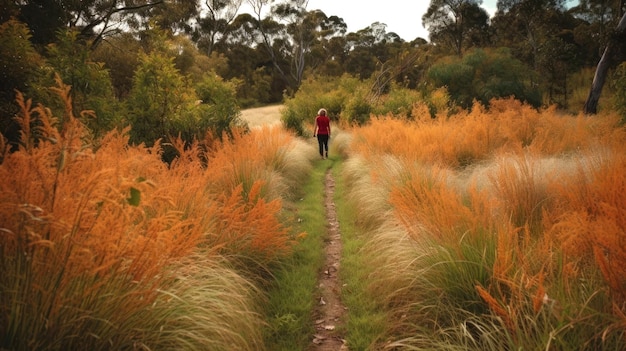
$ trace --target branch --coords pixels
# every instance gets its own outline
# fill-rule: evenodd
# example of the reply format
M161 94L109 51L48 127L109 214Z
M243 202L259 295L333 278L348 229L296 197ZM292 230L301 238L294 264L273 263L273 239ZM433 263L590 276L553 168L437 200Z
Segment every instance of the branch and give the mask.
M157 6L163 4L165 0L155 0L157 1L140 5L132 6L125 6L117 8L112 5L110 10L106 14L90 23L82 29L80 35L84 37L88 37L93 29L104 22L108 23L111 17L116 14L122 12L131 12L140 10L144 8ZM98 36L101 36L104 31L104 28ZM96 41L99 42L102 38L96 38Z

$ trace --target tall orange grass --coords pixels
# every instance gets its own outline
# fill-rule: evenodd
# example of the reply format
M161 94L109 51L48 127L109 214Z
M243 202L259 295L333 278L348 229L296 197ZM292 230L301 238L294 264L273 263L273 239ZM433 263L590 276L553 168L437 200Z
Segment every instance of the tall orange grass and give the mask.
M438 164L444 167L462 167L488 160L496 154L515 153L525 150L541 155L551 155L572 152L591 147L601 141L610 143L623 137L623 130L616 128L619 122L618 115L613 115L594 119L582 115L574 117L561 116L555 109L537 110L516 100L493 100L488 111L478 103L469 111L462 111L451 116L441 115L432 120L422 105L416 104L412 115L417 116L415 120L403 120L385 116L373 118L369 125L356 129L352 151L364 156L387 154L391 154L404 159L429 164Z
M549 233L554 235L554 239L562 243L563 249L577 267L584 268L594 261L602 274L620 311L624 313L624 305L626 298L626 158L620 148L611 150L597 150L588 156L580 159L577 170L553 185L558 196L558 204L552 214L555 219Z
M350 163L345 172L356 203L368 204L374 191L380 211L362 211L367 216L377 216L378 220L358 219L359 223L378 223L381 228L401 228L403 232L372 230L371 244L365 249L371 257L391 257L373 270L371 287L388 307L393 306L389 323L402 323L402 327L389 329L399 333L389 347L445 348L456 343L470 349L543 348L550 349L622 347L625 341L619 332L624 326L624 237L625 204L622 197L626 174L621 153L626 137L616 115L592 117L560 115L555 109L536 110L513 100L493 101L489 111L477 104L471 111L434 118L418 118L414 121L375 117L370 125L355 129L349 154L359 163ZM380 245L385 240L399 240L397 245ZM399 291L397 280L409 285Z
M19 147L11 152L2 138L0 173L0 320L1 348L18 350L35 349L149 349L214 346L253 350L262 349L261 323L255 313L254 286L225 265L232 265L216 255L243 256L266 265L288 253L292 239L287 228L280 223L282 191L262 191L268 182L277 190L282 186L271 177L291 148L292 137L285 132L275 131L274 144L253 133L216 147L208 158L197 142L186 148L180 140L172 140L180 155L170 166L162 162L160 143L151 147L129 146L127 131L110 131L97 145L91 144L88 132L74 116L68 87L59 82L55 90L67 105L62 125L44 106L33 107L31 102L18 95L21 112L17 118L22 130ZM209 284L207 278L193 269L195 264L209 272L220 272L231 277L205 289L193 289L193 284ZM233 178L234 160L250 160L250 173ZM193 308L191 300L205 299L203 308ZM184 264L192 272L183 276L180 267ZM282 177L295 177L290 169ZM183 323L188 318L194 319L196 324ZM183 333L170 328L188 328ZM236 291L246 288L250 293Z

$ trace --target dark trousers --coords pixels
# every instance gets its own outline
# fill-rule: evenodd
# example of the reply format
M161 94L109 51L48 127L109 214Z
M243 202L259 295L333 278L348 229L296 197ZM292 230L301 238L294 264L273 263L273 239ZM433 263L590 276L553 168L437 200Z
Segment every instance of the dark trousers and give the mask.
M317 136L319 147L319 152L321 156L327 156L328 154L328 147L329 135L325 134L317 134Z

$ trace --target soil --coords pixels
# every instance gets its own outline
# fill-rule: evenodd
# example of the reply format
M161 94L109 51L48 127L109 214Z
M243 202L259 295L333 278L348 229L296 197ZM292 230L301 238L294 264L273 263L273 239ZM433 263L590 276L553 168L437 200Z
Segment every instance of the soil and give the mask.
M316 332L310 346L309 351L348 351L347 345L341 334L344 328L340 327L347 310L341 302L341 292L342 284L339 278L339 273L342 245L339 224L333 199L335 187L335 182L330 169L325 174L325 191L324 202L326 213L328 233L325 242L325 262L324 267L318 274L319 288L319 293L314 313Z

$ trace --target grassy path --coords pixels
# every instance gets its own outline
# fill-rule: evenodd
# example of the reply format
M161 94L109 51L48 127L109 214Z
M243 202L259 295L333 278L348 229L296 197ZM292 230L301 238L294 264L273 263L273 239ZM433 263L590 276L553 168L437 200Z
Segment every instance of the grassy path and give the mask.
M275 272L275 282L269 291L267 304L265 310L268 326L265 341L268 350L282 351L306 350L311 346L315 329L314 312L316 301L316 294L318 287L317 275L323 268L325 260L324 253L324 235L326 231L326 221L323 209L324 197L324 189L323 178L329 166L317 161L308 180L304 180L302 187L302 197L295 204L288 204L288 218L284 219L292 225L294 233L307 233L300 241L291 257L286 261Z
M375 343L384 323L384 318L377 312L372 297L364 293L367 282L368 267L366 261L359 253L363 243L359 237L356 222L358 209L347 200L341 176L343 161L341 157L333 153L332 141L330 159L316 161L309 178L303 181L300 200L287 205L288 218L284 219L293 227L294 233L307 232L306 237L300 241L292 257L275 271L275 285L270 290L265 312L268 325L265 341L268 350L277 351L329 351L370 350ZM251 127L279 123L281 106L270 106L242 111L242 117Z
M347 311L342 302L342 288L341 275L339 270L342 257L342 246L341 233L335 203L335 165L341 163L340 159L332 157L328 159L316 161L310 177L303 186L303 197L289 210L295 232L306 232L307 236L301 241L293 255L276 274L276 284L270 291L268 308L266 310L270 333L265 337L268 350L290 350L329 351L348 350L345 341Z
M303 186L303 196L291 209L290 214L295 232L309 233L299 244L294 254L276 274L276 284L270 292L266 310L270 333L266 337L267 350L345 351L350 350L373 350L384 328L385 316L378 310L375 298L366 293L367 277L371 268L367 264L367 258L359 254L363 244L356 222L358 209L347 200L340 174L343 161L339 157L331 157L327 160L317 160L310 177Z

